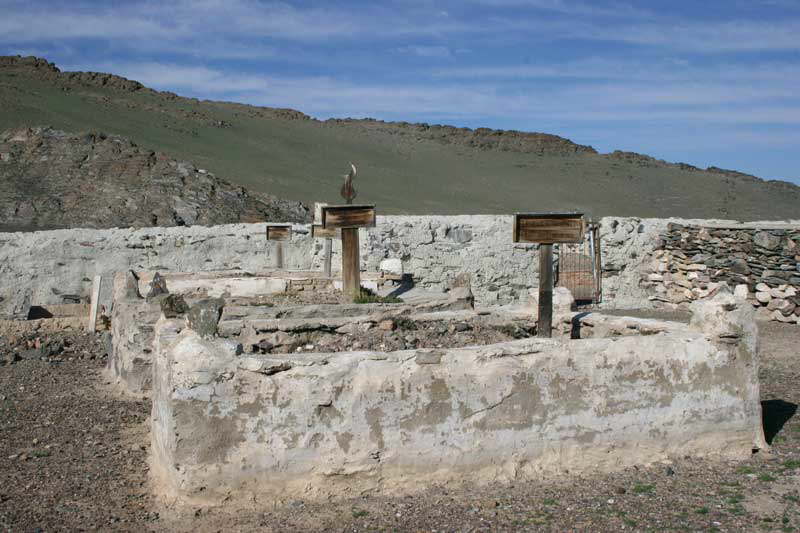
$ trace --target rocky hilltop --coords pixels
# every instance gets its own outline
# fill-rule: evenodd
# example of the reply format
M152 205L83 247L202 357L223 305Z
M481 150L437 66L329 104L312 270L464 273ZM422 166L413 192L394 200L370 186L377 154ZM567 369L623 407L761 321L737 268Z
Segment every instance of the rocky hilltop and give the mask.
M247 191L187 162L175 160L164 154L141 148L128 139L96 132L71 134L44 127L12 129L0 134L0 231L24 231L75 227L106 228L110 227L204 225L277 220L284 221L305 221L309 212L302 204Z
M800 187L785 181L771 181L715 166L704 169L683 163L673 163L625 150L601 155L591 147L551 134L362 119L317 120L296 110L185 98L170 92L152 90L141 83L112 74L93 72L64 72L44 58L12 56L0 58L0 131L35 124L49 124L62 131L102 131L134 141L142 152L164 152L223 176L251 191L306 202L338 202L342 175L353 160L358 166L358 201L375 203L384 214L448 214L580 210L595 218L606 215L652 217L718 218L748 220L794 219L800 216Z

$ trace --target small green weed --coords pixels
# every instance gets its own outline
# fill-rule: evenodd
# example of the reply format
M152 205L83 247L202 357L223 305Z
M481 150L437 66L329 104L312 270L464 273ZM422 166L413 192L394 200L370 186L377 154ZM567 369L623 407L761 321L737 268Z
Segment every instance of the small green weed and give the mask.
M763 482L772 482L776 480L776 478L768 473L763 473L758 476L759 480Z
M47 457L51 455L51 451L45 449L43 450L35 450L30 454L33 456L39 458Z
M353 518L361 518L366 516L369 514L367 510L363 510L353 509L352 514Z
M792 459L784 462L783 465L786 469L791 469L800 468L800 460Z
M637 494L643 494L652 492L656 489L654 485L646 484L636 484L633 488L633 492Z
M709 509L706 507L701 507L695 510L695 512L698 514L705 515L709 513Z
M747 466L742 466L737 469L737 472L741 474L754 474L755 470L751 467Z
M727 502L731 504L737 504L743 501L744 500L744 496L740 494L732 494L728 499L727 497Z
M359 295L353 299L353 303L359 304L380 303L402 303L402 300L396 297L391 296L381 297L369 289L362 288Z
M542 501L543 504L549 506L554 505L558 502L556 500L551 498L547 498Z

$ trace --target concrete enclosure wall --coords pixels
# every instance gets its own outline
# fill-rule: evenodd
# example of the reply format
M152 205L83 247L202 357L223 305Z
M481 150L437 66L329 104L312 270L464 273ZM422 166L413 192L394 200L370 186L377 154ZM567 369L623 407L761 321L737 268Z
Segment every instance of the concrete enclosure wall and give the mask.
M691 325L665 323L659 328L648 320L637 336L567 340L527 339L485 346L456 349L292 354L281 357L242 353L238 343L226 338L203 338L183 320L162 318L156 326L152 428L153 472L164 494L197 503L240 497L255 503L294 497L342 497L358 495L365 490L397 491L417 490L432 483L469 479L475 483L532 478L555 473L610 470L664 459L673 455L749 457L753 447L764 447L759 399L757 345L752 306L725 292L709 302L696 302Z
M275 244L265 241L265 224L240 224L236 225L102 230L78 229L25 233L0 233L0 314L14 315L15 303L28 297L35 306L74 301L72 296L89 297L93 276L99 274L108 279L117 271L201 272L237 269L250 272L269 270L274 266ZM525 296L530 288L538 285L536 246L511 243L511 216L400 216L378 217L377 228L361 231L362 270L377 271L382 260L389 258L401 259L406 272L413 274L417 284L427 289L446 290L454 277L461 272L469 273L478 304L506 303ZM642 307L652 292L641 286L641 269L669 222L703 225L710 222L610 217L601 220L604 279L604 297L606 305L620 307ZM294 226L294 241L285 245L285 268L300 270L322 270L323 241L311 239L308 226ZM340 263L339 242L334 240L333 270L338 270ZM751 223L749 227L769 226L769 223Z

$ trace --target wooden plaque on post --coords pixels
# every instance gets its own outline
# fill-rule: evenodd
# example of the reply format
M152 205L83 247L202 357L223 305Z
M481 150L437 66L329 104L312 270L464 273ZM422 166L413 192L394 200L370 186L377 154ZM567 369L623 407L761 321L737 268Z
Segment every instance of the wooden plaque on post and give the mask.
M322 211L321 224L324 229L335 228L346 229L366 227L375 227L376 223L376 213L374 205L336 205L332 206L322 206Z
M321 220L323 230L340 230L342 242L342 270L343 292L355 299L359 296L361 291L360 280L360 262L358 229L364 227L374 227L376 223L375 205L339 205L335 206L323 206Z
M290 241L292 237L292 226L289 224L268 224L266 227L266 239L272 241Z
M583 241L585 230L585 223L583 214L577 213L553 214L517 213L514 218L513 242L522 242L546 244L565 243L579 243Z
M583 214L577 213L538 214L530 213L520 213L515 215L513 226L513 242L539 243L539 292L538 305L537 336L551 338L552 327L554 274L553 276L553 243L579 243L583 241L586 226Z

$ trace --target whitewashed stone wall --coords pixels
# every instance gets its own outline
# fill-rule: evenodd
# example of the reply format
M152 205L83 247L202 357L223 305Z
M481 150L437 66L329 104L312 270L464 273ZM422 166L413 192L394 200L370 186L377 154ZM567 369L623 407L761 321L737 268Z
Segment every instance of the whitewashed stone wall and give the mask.
M250 272L269 270L274 266L274 244L265 240L265 224L239 224L235 225L102 230L76 229L26 233L0 233L0 306L12 308L15 301L28 295L34 305L61 303L69 294L89 298L93 275L101 274L110 279L114 272L127 270L185 272L239 269ZM512 216L460 216L398 216L378 217L377 228L361 231L362 269L375 271L384 258L401 258L405 271L412 274L419 285L434 290L447 290L452 279L460 272L470 273L478 304L507 303L527 295L528 290L538 284L536 246L511 242ZM639 307L651 304L647 290L641 286L641 269L669 222L702 224L715 221L691 221L608 217L601 220L604 279L604 303L610 307ZM311 240L308 226L294 226L294 240L285 247L286 268L302 270L322 270L323 240ZM338 242L334 241L334 271L340 263Z

